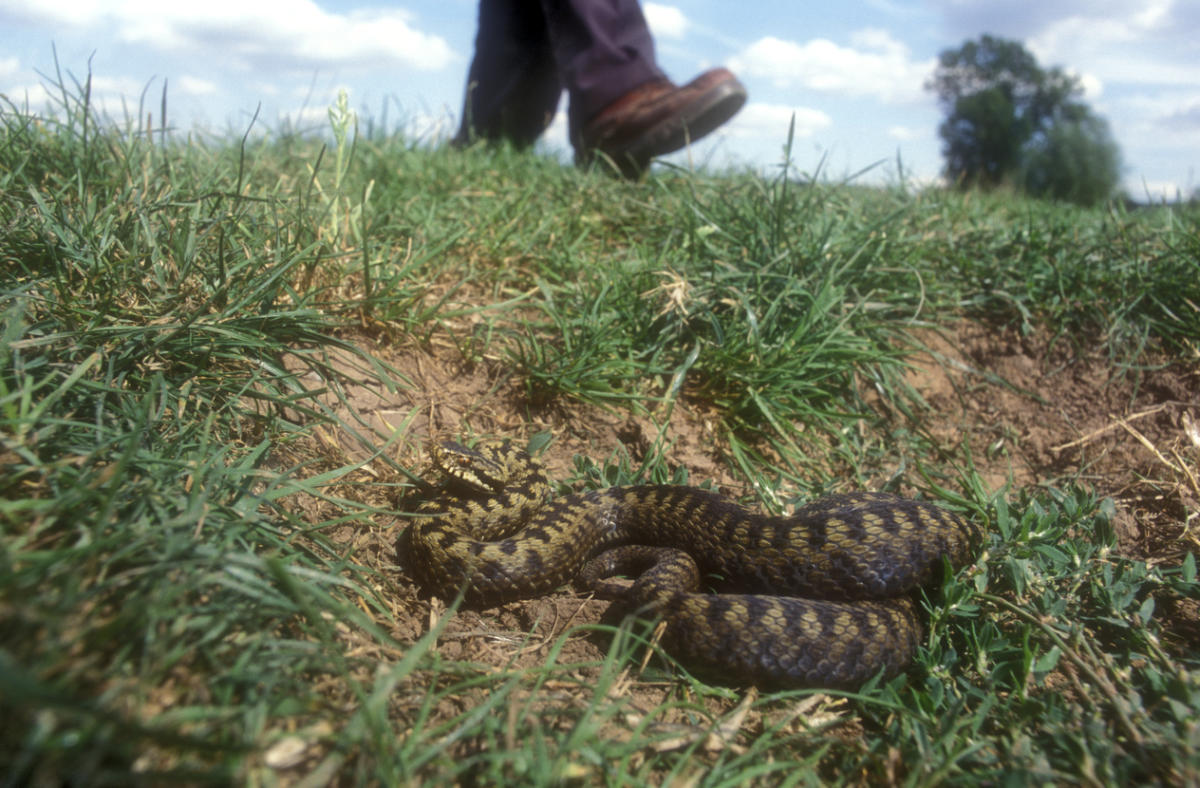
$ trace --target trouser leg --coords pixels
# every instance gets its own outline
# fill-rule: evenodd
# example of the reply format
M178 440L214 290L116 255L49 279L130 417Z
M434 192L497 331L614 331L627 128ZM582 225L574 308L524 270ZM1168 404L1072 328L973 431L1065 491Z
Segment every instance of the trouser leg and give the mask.
M653 39L637 0L542 0L549 37L562 82L570 97L569 115L572 141L578 139L578 131L584 123L610 104L634 89L651 81L667 78L655 62Z
M493 141L508 140L519 146L531 145L552 121L563 88L545 17L536 0L481 0L474 58L469 70L461 124L453 144L462 145L479 138Z

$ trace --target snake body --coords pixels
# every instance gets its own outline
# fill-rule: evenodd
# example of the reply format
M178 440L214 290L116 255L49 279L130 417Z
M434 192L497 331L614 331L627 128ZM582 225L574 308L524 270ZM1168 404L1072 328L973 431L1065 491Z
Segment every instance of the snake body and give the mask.
M509 444L488 444L472 449L445 442L432 448L433 461L445 478L421 506L406 532L408 561L420 585L448 599L463 591L469 604L488 605L543 595L579 578L600 591L613 592L602 578L632 567L641 572L627 593L629 603L665 620L664 644L684 665L730 679L768 686L854 686L881 672L894 676L910 663L922 635L909 592L930 580L945 558L956 569L970 561L979 535L967 521L935 505L883 493L852 493L821 498L784 517L755 513L709 490L673 485L624 486L573 494L542 503L549 486L539 464ZM697 592L700 577L723 593Z

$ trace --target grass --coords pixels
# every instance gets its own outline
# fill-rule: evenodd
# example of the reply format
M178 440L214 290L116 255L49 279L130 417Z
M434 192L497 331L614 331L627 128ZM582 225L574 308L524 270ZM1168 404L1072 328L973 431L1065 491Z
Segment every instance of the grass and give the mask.
M87 83L67 87L59 76L57 112L41 117L9 104L0 113L0 568L0 771L6 784L166 782L466 782L744 783L1188 782L1200 774L1200 675L1195 644L1181 643L1170 612L1200 600L1194 554L1167 563L1131 559L1118 550L1112 502L1081 483L987 491L962 446L944 446L921 426L928 413L903 378L912 335L966 317L1108 350L1115 364L1136 366L1167 352L1195 362L1200 332L1200 214L1189 208L1083 210L1003 196L866 188L801 179L670 173L633 185L512 151L430 151L394 137L355 138L347 108L334 106L331 148L311 138L271 134L212 140L100 121L88 104ZM337 415L353 373L404 389L404 376L364 350L363 336L415 347L448 340L469 364L512 369L530 411L563 401L647 416L665 426L680 402L702 402L715 416L714 441L766 508L783 509L797 497L888 475L970 513L989 532L983 559L929 597L929 638L911 674L852 693L741 693L692 680L659 654L644 673L654 704L629 704L623 670L644 648L644 631L589 625L616 634L602 664L578 665L568 653L578 629L557 634L542 665L496 667L444 656L435 646L451 615L423 633L405 635L386 566L338 535L390 515L390 492L339 453L318 451L321 428L346 430L374 452L395 440ZM577 460L575 482L687 481L669 461L670 433L643 459Z

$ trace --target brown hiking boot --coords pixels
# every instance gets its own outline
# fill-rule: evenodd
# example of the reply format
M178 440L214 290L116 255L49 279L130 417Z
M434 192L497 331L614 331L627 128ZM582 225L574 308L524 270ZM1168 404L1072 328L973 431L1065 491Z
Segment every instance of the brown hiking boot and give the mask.
M745 103L748 93L734 75L725 68L716 68L702 74L687 85L679 87L667 80L656 80L634 89L608 106L586 123L576 144L577 160L584 164L599 153L610 157L626 177L637 177L647 168L652 158L673 152L713 131L731 118Z

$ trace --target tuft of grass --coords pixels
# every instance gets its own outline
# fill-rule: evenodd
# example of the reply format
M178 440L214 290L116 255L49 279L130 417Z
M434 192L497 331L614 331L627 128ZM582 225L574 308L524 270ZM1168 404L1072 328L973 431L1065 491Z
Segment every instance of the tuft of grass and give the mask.
M293 287L314 247L286 232L287 212L300 210L275 177L259 184L250 176L246 146L211 150L192 143L163 149L137 130L99 123L86 100L64 90L60 116L36 119L11 107L3 114L0 175L3 276L0 286L0 484L2 640L0 687L11 713L0 724L5 772L15 781L115 782L136 772L149 779L236 774L236 757L254 748L268 721L313 705L320 699L308 678L345 664L317 611L348 612L328 594L356 573L318 533L296 543L296 522L278 502L300 490L316 491L322 482L269 470L272 457L325 408L298 379L310 369L334 378L314 347L333 343L330 320Z
M1057 335L1084 337L1107 345L1115 357L1138 355L1144 347L1158 343L1190 355L1195 353L1195 337L1200 311L1195 284L1200 262L1195 243L1200 217L1194 205L1183 205L1131 210L1117 204L1102 210L1085 210L1074 206L997 196L990 198L931 195L937 217L945 220L940 237L927 239L929 253L944 261L942 273L971 313L1016 324L1026 333L1043 329Z
M1188 209L1082 211L1006 197L862 188L798 178L666 173L648 185L627 184L510 150L434 151L383 133L359 138L343 105L329 141L267 132L206 141L97 117L87 84L56 74L54 113L0 107L0 764L7 783L268 782L299 774L309 782L698 782L1188 782L1199 772L1197 654L1186 633L1164 627L1162 609L1198 602L1194 556L1155 567L1116 553L1110 503L1081 488L987 492L978 477L930 473L918 486L987 526L985 555L927 599L931 631L910 674L851 693L743 694L697 681L654 647L645 626L626 621L558 634L534 669L445 659L436 648L450 614L415 636L396 601L392 566L364 560L338 531L393 514L377 479L321 442L324 427L352 435L372 451L391 439L337 418L348 357L389 387L407 382L349 342L351 327L399 343L453 342L468 363L506 367L524 383L528 408L570 398L650 415L665 425L681 398L700 400L720 416L719 449L770 508L931 449L920 429L921 408L900 383L908 331L971 315L1075 339L1097 333L1123 358L1160 346L1193 354L1197 345L1197 213ZM576 483L685 482L665 432L642 460L576 461ZM581 665L564 656L570 639L600 635L607 643L603 662ZM641 686L656 688L653 704L629 699L627 670L647 656Z

